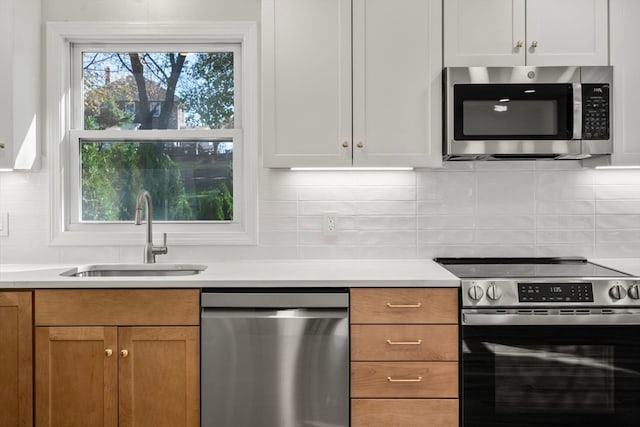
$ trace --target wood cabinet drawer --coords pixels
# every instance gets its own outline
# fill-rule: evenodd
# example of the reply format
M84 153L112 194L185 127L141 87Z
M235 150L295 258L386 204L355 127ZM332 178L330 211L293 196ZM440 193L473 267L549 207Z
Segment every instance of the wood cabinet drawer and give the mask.
M351 398L458 398L458 362L351 362Z
M352 399L351 404L351 427L426 427L458 427L458 400L454 399Z
M167 325L199 325L199 289L177 290L166 289L158 290L117 290L93 289L91 290L35 290L34 297L35 325L39 326L96 325L108 326L115 325L154 325L158 326Z
M351 325L351 360L356 361L458 361L458 325Z
M383 288L379 289L367 288L353 288L351 292L350 314L352 323L427 323L458 324L458 288Z

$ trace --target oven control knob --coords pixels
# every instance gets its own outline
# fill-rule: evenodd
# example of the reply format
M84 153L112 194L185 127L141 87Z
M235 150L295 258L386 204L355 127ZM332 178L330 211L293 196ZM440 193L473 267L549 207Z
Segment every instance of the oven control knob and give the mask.
M626 292L625 288L621 285L614 285L609 289L609 293L610 297L614 300L619 300L625 298L627 292Z
M471 299L475 301L478 301L483 297L484 293L482 287L475 285L469 288L468 294Z
M489 286L487 290L487 297L491 300L495 300L493 301L499 300L502 296L502 291L496 284Z
M640 299L640 286L637 284L633 284L635 285L631 285L628 289L628 296L633 299Z

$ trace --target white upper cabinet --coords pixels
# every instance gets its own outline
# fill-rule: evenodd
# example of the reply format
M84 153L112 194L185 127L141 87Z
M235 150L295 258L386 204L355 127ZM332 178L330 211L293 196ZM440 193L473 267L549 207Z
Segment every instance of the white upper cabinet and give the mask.
M638 134L638 121L640 117L640 81L638 77L640 66L640 56L635 52L640 36L640 26L638 20L640 16L640 0L610 0L610 35L611 47L610 58L614 74L614 80L612 97L613 101L613 113L614 117L613 128L614 154L612 156L612 166L640 166L640 138Z
M442 12L440 0L352 0L320 0L263 0L263 160L266 167L415 166L441 166L441 128Z
M442 91L441 87L442 55L442 17L441 2L432 0L354 0L353 43L353 165L361 166L440 166L442 162Z
M351 166L352 114L351 103L351 0L264 0L262 4L263 118L263 131L264 165L274 167L305 166Z
M608 65L608 0L445 0L444 5L444 66L506 66L523 65L546 66L569 65Z
M0 5L0 58L4 59L0 71L0 169L34 169L40 167L40 153L38 139L39 114L41 101L40 72L41 40L40 23L40 0L1 0Z

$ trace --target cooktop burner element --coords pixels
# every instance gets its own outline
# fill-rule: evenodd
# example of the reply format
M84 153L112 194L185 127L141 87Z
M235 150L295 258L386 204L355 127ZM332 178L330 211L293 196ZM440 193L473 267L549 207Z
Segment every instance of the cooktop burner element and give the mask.
M585 258L575 258L570 258L436 258L435 261L460 278L509 278L532 277L630 277L628 274L588 262Z
M538 308L569 307L633 307L636 311L640 305L640 278L590 262L583 258L439 258L433 259L462 280L462 308L513 308L532 307ZM535 314L542 311L534 310Z

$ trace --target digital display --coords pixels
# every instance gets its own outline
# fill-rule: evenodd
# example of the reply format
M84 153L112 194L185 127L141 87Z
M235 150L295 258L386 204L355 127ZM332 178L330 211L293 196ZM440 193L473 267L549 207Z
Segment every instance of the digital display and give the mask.
M518 297L520 302L542 302L546 303L551 302L594 302L593 296L592 283L518 283Z

